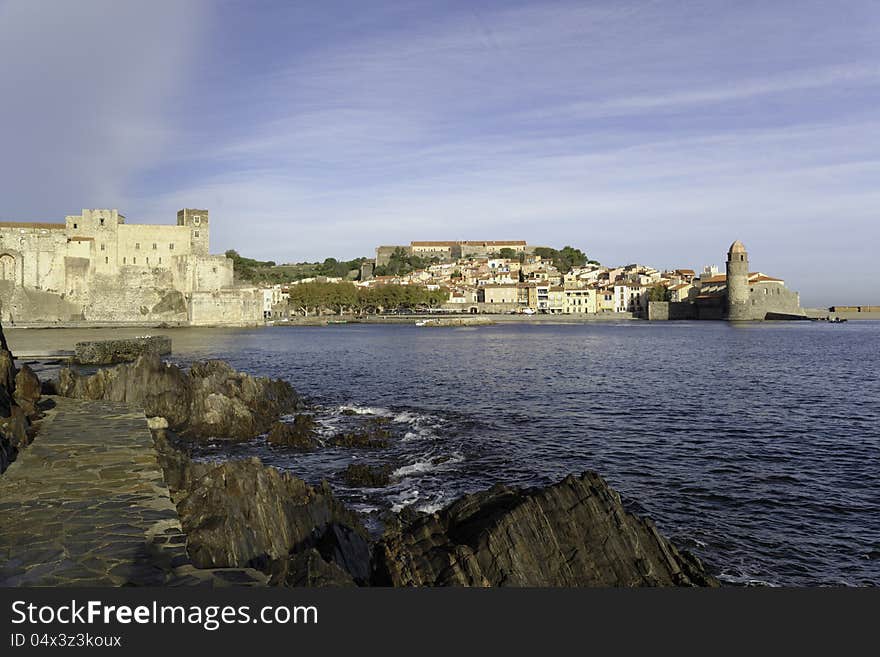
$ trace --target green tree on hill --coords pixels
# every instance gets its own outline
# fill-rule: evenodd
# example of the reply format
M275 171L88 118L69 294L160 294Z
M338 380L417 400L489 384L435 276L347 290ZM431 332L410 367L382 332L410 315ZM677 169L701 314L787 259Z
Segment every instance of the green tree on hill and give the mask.
M588 259L585 253L579 249L566 245L560 250L555 249L548 247L536 247L535 254L539 256L544 260L549 260L563 274L570 272L574 267L581 267L587 264ZM595 261L588 261L597 264Z

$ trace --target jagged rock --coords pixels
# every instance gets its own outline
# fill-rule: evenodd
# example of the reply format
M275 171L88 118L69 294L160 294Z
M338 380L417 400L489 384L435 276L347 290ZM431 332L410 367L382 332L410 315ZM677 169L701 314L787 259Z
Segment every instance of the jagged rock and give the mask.
M3 349L0 352L0 385L7 393L11 397L15 390L15 378L17 371L14 364L14 359L10 351Z
M247 440L267 431L278 418L299 408L300 398L288 383L237 372L223 360L194 363L188 373L175 365L163 363L158 354L148 353L142 355L133 363L100 370L91 376L84 376L68 368L61 370L57 387L60 395L88 399L103 399L140 404L148 417L164 417L170 428L190 437L204 439Z
M15 368L14 358L9 350L3 330L0 324L0 473L4 472L9 465L16 459L18 452L30 442L32 435L31 420L39 417L39 411L35 405L40 396L40 381L28 366L23 366L21 372ZM17 390L17 383L22 386L21 390Z
M267 435L267 442L273 445L285 446L309 451L318 445L315 439L315 428L316 424L313 416L306 414L300 414L294 417L293 423L276 422L269 431Z
M110 340L89 341L79 342L75 344L75 359L77 363L84 365L107 365L135 361L139 355L149 352L154 352L160 355L170 354L172 350L171 338L167 336L148 336Z
M571 476L547 488L520 490L498 485L489 490L463 497L439 513L420 516L404 527L386 532L374 551L374 583L396 586L602 586L718 586L717 582L695 557L681 551L660 535L652 521L626 513L618 496L599 475L589 472L579 477Z
M41 397L42 388L40 380L30 367L24 363L19 370L15 377L15 386L14 399L27 415L33 417L39 416L40 412L37 405Z
M351 575L334 563L325 561L317 549L311 548L290 557L289 564L285 578L284 584L289 587L332 587L355 586L356 584Z
M387 418L373 418L367 422L361 429L337 434L330 439L330 444L338 447L355 448L365 448L369 449L384 448L388 446L391 435L390 431L385 425L389 423Z
M342 477L346 484L353 487L380 488L388 485L390 481L391 467L387 466L374 467L366 464L352 463L342 472Z
M348 573L353 580L365 583L370 575L370 552L367 534L356 515L336 500L327 486L314 487L291 475L263 465L258 459L236 460L219 463L192 463L186 457L166 455L162 466L190 469L188 473L166 479L178 487L174 496L183 529L188 537L188 550L193 563L199 567L252 567L271 574L273 583L284 583L287 579L292 556L309 549L315 548L326 561Z

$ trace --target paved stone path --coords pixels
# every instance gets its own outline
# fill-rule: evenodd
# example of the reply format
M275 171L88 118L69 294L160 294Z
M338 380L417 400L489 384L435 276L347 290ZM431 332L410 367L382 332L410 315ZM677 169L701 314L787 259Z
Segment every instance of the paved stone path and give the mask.
M254 571L234 569L200 570L192 566L185 550L186 540L157 459L157 454L142 411L125 404L51 397L49 402L56 404L41 422L35 440L0 477L0 586L226 585L263 583L266 579Z

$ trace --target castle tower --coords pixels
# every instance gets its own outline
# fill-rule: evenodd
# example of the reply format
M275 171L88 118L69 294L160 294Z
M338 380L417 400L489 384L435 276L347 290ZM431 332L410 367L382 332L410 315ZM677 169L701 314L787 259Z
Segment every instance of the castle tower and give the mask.
M737 240L730 247L726 264L727 280L727 290L728 320L749 320L749 264L748 255L742 242Z
M177 216L177 226L188 226L190 229L191 250L194 255L209 255L208 210L200 209L183 209L178 211Z

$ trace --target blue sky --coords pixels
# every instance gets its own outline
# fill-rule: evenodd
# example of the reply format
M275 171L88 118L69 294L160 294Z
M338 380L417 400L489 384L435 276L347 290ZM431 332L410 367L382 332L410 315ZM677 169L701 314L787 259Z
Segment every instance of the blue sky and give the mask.
M0 217L13 220L58 220L85 207L118 207L132 222L172 222L179 207L208 207L212 214L212 247L285 262L370 255L375 245L422 239L523 239L553 246L576 245L606 264L640 262L662 267L722 265L725 250L735 238L746 242L754 269L784 277L808 305L880 302L875 266L880 239L880 13L879 2L497 2L473 0L466 2L149 2L0 0L0 200Z

